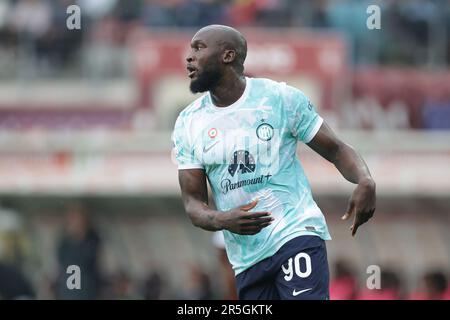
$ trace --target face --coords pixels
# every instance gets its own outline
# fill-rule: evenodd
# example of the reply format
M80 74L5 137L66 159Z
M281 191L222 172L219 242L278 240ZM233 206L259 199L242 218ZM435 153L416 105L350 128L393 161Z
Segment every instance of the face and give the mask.
M191 80L190 85L190 90L194 93L208 91L216 86L222 75L220 60L220 53L218 49L211 40L207 33L199 31L194 37L191 42L191 51L187 59L187 65L188 75Z
M83 237L88 227L87 218L83 211L79 206L75 205L74 205L69 208L69 209L68 213L66 217L67 230L70 235L77 237Z

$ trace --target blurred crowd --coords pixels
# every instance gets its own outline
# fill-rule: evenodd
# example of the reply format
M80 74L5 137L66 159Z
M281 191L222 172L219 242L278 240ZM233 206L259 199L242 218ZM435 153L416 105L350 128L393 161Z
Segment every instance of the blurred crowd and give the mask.
M166 270L148 270L147 275L143 277L132 276L126 269L119 269L113 272L105 272L105 262L100 258L105 243L96 225L88 216L86 210L80 203L72 202L66 205L65 219L54 245L57 270L54 275L47 275L47 279L32 278L33 272L27 272L24 261L26 252L21 234L21 222L19 216L11 209L4 206L0 211L0 299L141 299L153 300L170 299L204 300L219 299L236 299L234 278L223 248L215 237L213 237L217 251L217 267L213 271L198 264L186 265L187 275L183 285L175 290L171 290L170 277ZM330 300L450 300L450 289L447 271L439 269L429 269L417 279L413 288L407 286L399 270L386 266L380 266L380 280L377 288L369 289L367 284L369 275L357 268L352 262L345 260L330 262L331 279L330 284ZM66 269L71 265L78 265L81 271L80 289L69 289L67 284L70 280Z
M360 277L358 277L354 266L348 261L341 260L335 262L333 266L333 272L334 276L330 283L330 299L335 300L450 300L450 286L448 286L448 279L444 270L437 269L428 271L418 279L416 287L411 290L407 290L402 280L401 274L393 268L380 266L380 279L379 288L368 288L367 279L360 281ZM367 278L371 277L368 273Z
M442 0L383 0L188 0L1 0L0 5L0 77L9 80L22 74L24 79L35 73L40 76L60 74L71 76L75 75L87 49L98 58L92 65L113 65L121 59L108 59L91 48L107 43L105 52L110 56L126 47L130 34L139 28L154 30L161 28L194 29L217 22L238 27L313 28L328 31L340 31L348 38L354 64L401 65L447 67L450 63L450 2ZM12 209L0 209L0 299L45 298L68 299L204 299L235 298L233 280L224 251L218 249L217 259L222 267L222 291L217 284L219 276L201 265L186 266L188 276L182 291L170 292L170 275L163 270L149 270L144 277L137 277L124 268L110 273L105 271L100 257L106 241L93 221L88 221L84 207L72 203L67 209L65 223L53 245L57 271L46 280L30 278L35 272L26 268L25 252L31 250L27 245L20 227L22 223ZM447 78L438 78L428 81L419 74L380 73L377 77L370 73L355 76L356 108L348 108L348 125L353 128L370 128L378 126L397 128L449 128L450 102ZM415 288L406 285L400 271L381 265L381 290L368 290L359 270L348 261L332 262L331 299L450 299L449 275L447 270L429 270L417 278ZM381 31L366 28L367 8L371 3L380 5L382 12ZM81 290L67 290L67 266L76 264L83 270ZM75 3L81 7L81 30L68 30L66 26L67 7ZM387 104L393 111L385 116L383 111ZM418 111L409 119L409 109ZM44 114L45 122L53 119ZM398 104L405 101L406 107Z
M23 227L23 221L14 209L7 208L4 203L0 210L0 300L7 299L32 299L87 300L106 299L110 300L125 299L144 299L148 300L171 299L206 300L221 298L218 294L213 291L212 280L207 272L197 265L186 266L188 271L184 287L179 289L174 293L169 290L168 276L163 270L148 270L148 274L142 277L133 276L124 268L119 268L114 271L105 271L105 263L102 259L102 254L105 244L97 225L90 219L84 206L75 201L67 204L65 211L64 224L60 226L59 235L55 238L52 247L56 248L53 253L57 265L55 273L51 275L46 272L42 273L29 270L31 253L27 249ZM76 273L68 266L77 266L79 270L79 287L77 286Z
M421 0L406 1L392 0L387 1L333 0L310 1L306 0L138 0L134 1L120 0L5 0L0 2L0 51L0 55L17 54L32 55L35 63L46 64L58 68L76 60L84 43L99 41L108 41L122 45L131 31L138 27L145 27L150 29L165 28L195 28L214 23L226 24L238 27L272 27L313 28L342 31L352 44L353 62L362 64L448 65L450 60L450 6L448 1L438 0L433 1ZM382 18L381 31L373 31L366 28L367 7L374 3L380 5ZM81 30L70 30L66 29L67 7L75 3L81 7Z

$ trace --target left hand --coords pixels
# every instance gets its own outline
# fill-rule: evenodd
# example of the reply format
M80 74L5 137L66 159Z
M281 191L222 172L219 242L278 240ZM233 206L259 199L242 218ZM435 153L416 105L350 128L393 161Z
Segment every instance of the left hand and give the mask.
M368 179L358 184L351 197L348 204L347 210L341 220L348 220L353 214L354 216L353 224L350 228L353 237L356 233L358 227L368 221L373 216L375 209L376 194L375 189L375 183L372 179Z

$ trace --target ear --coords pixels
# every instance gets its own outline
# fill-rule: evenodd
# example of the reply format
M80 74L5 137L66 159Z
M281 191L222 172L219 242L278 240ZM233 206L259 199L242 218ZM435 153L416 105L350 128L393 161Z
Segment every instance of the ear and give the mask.
M233 50L226 50L223 55L223 62L227 64L230 63L231 63L235 60L236 54L237 53Z

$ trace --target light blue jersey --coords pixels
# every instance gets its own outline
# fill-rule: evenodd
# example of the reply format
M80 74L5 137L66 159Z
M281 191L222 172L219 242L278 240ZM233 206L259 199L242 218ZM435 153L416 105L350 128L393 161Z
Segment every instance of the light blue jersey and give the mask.
M202 96L181 112L176 122L172 137L179 170L197 168L205 169L218 211L226 211L259 199L258 205L250 211L269 211L275 219L272 224L255 235L240 235L223 230L228 257L236 275L258 262L276 253L280 247L288 241L300 235L316 235L325 240L331 239L323 214L313 199L309 183L296 154L297 141L310 142L319 130L323 120L317 113L309 100L301 91L285 84L262 78L246 78L246 88L240 99L228 107L217 107L213 104L209 93Z

